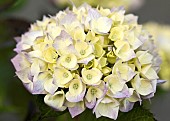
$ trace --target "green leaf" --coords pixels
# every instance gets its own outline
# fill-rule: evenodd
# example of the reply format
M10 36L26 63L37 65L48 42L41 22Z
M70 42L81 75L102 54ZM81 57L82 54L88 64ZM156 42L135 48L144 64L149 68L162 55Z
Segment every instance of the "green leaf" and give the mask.
M156 121L153 115L149 110L142 107L143 106L140 106L136 107L132 110L129 112L125 113L121 113L118 118L117 121L124 121L128 119L128 121Z
M12 12L17 9L18 9L22 6L28 1L26 0L0 0L0 13L6 12L10 12L11 11Z
M0 3L0 11L4 10L12 6L15 2L15 0L1 0Z
M68 111L62 111L64 112L57 111L53 109L44 103L44 95L37 95L36 98L36 105L39 111L36 113L31 121L41 121L46 118L57 117L67 112Z

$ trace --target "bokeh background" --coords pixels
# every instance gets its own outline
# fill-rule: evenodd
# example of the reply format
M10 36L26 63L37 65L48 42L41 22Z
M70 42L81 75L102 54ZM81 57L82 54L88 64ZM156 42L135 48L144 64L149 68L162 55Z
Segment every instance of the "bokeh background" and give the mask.
M57 4L57 5L51 0L0 0L0 121L23 121L27 119L31 115L30 112L34 110L35 104L34 96L28 93L28 92L23 86L21 82L15 75L15 71L12 64L9 60L16 54L12 51L15 47L15 42L14 37L19 36L23 33L28 30L29 24L34 22L38 19L41 20L44 15L53 15L63 8L63 7ZM145 3L140 8L136 10L132 9L127 12L131 12L139 16L139 23L142 24L152 21L157 22L161 24L170 24L170 0L145 0ZM148 105L158 121L170 121L170 91L159 88L157 93L153 99L151 99L151 104ZM166 56L170 56L170 53Z

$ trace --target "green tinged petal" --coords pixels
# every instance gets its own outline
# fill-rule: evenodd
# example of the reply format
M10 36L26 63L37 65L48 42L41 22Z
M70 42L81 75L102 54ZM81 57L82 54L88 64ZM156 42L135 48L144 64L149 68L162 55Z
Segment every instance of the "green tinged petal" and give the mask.
M63 87L69 82L73 79L73 77L70 71L67 70L63 68L56 68L54 71L54 75L53 76L56 82L59 87Z
M84 68L83 68L81 72L82 73L83 81L85 84L90 85L96 85L97 84L98 86L98 82L99 83L101 78L103 74L102 73L99 69L95 68L90 69L88 70Z
M43 52L43 56L46 62L53 63L55 63L58 57L58 55L55 50L55 49L51 47L47 49Z
M77 57L73 54L67 54L69 55L64 55L60 57L61 61L60 59L61 63L61 65L66 68L71 70L75 68L77 65Z
M55 109L60 111L64 111L66 108L64 105L65 97L65 95L62 89L61 91L57 91L55 94L51 95L52 94L47 94L44 98L44 102L51 107Z

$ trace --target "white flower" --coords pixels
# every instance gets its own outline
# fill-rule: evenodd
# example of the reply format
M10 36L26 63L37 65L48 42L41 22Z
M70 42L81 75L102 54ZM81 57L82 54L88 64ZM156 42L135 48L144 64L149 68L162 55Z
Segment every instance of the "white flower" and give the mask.
M56 16L44 17L42 21L37 21L36 23L32 24L30 30L24 34L17 41L17 46L15 50L18 54L11 60L16 70L16 74L26 88L33 94L45 94L44 103L59 111L64 111L67 107L72 117L74 117L82 113L87 108L92 109L97 118L104 116L116 120L118 116L119 111L127 112L131 110L135 102L139 102L142 103L142 99L147 99L153 97L156 91L156 87L159 82L158 72L160 65L160 61L158 61L158 55L149 35L142 28L142 26L137 24L137 17L131 14L125 15L125 11L121 8L106 9L102 8L93 8L87 4L85 4L77 8L74 6L72 10L67 9L56 14Z

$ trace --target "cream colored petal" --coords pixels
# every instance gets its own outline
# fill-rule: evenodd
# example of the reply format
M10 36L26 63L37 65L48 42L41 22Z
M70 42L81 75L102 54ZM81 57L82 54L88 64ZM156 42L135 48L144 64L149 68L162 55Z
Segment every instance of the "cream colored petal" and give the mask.
M83 101L79 102L77 102L74 107L69 107L68 109L70 113L72 118L73 118L78 115L80 114L86 109Z
M57 85L53 83L53 78L52 77L48 79L44 82L44 89L51 94L55 94L54 93L58 88L58 86Z
M77 57L73 54L67 54L69 55L64 55L60 57L61 59L61 65L68 69L72 69L76 67L77 65Z
M88 70L84 68L83 68L81 72L82 73L83 81L84 83L89 85L93 85L97 84L100 80L102 76L102 74L100 70L96 68L91 68L93 69Z
M133 107L135 103L133 102L128 101L130 100L125 99L121 102L123 103L120 105L120 111L124 112L128 112L133 109Z
M117 92L122 90L124 86L125 82L126 81L122 81L119 77L115 75L112 75L104 78L107 78L105 80L107 81L107 85L109 89L110 89L113 94L115 94Z
M87 65L88 63L89 62L95 58L95 56L91 54L91 55L88 56L88 57L81 59L78 60L78 63L82 63Z
M124 37L124 30L123 26L117 26L119 27L114 27L112 28L108 38L112 40L113 41L122 40Z
M101 89L97 88L96 90L97 90L96 96L97 98L101 98L102 97L104 93Z
M56 68L54 71L54 75L53 76L56 81L56 83L57 83L59 87L65 85L66 84L73 79L73 77L70 71L67 70L63 68Z
M91 44L85 43L87 42L82 42L78 41L77 43L76 41L75 48L77 51L79 55L78 56L79 59L82 59L87 57L91 54L93 53L94 49L93 50L93 45Z
M104 75L105 76L109 75L109 74L112 70L112 69L108 67L104 67L102 70L102 72Z
M90 25L91 25L92 30L96 33L99 34L105 34L109 32L112 25L112 20L110 18L106 17L101 17L96 20L92 20Z
M75 43L75 49L79 52L83 49L85 49L86 50L88 46L89 45L85 42L83 42L79 41Z
M73 44L69 44L71 45L64 47L57 51L57 52L60 56L64 55L73 54L78 55L78 53L75 48Z
M96 117L97 118L98 118L102 116L103 116L116 120L118 115L119 109L119 102L116 100L112 98L112 99L105 97L101 102L97 102L97 103L93 111L94 113L95 111ZM109 100L110 101L105 101L105 100Z
M67 107L63 106L65 99L65 95L62 89L61 91L57 91L54 95L48 94L44 97L44 102L48 105L55 109L60 111L64 111L66 108Z
M141 83L141 79L138 73L131 82L132 86L134 89L138 89L140 87Z
M33 94L44 94L45 92L44 85L45 81L49 79L50 77L51 79L51 77L50 73L46 71L47 72L41 72L34 76L33 79Z
M121 22L122 24L124 20L124 16L125 10L118 10L120 11L116 11L111 14L110 17L116 24L117 22L121 24Z
M126 63L124 63L120 60L116 62L113 68L112 73L115 74L119 75L120 77L126 81L130 81L135 75L136 74L134 70Z
M121 41L118 45L118 43L117 41L115 45L117 46L117 49L115 50L114 51L117 56L124 61L129 61L131 59L136 57L136 55L133 49L131 49L129 44L126 42ZM122 44L120 43L123 42Z
M95 45L94 43L94 49L95 47L94 54L96 57L101 57L101 55L102 55L104 50L103 49L101 45L96 43Z
M17 54L13 59L12 57L11 61L13 64L16 70L19 71L24 69L31 66L30 65L30 64L26 58L23 53L21 53Z
M112 96L115 98L126 98L130 97L133 93L134 89L132 88L127 88L129 87L125 84L123 88L120 92L118 92L114 95Z
M133 91L133 95L131 97L127 98L130 102L133 102L142 101L139 94L135 91Z
M141 65L147 64L151 64L152 62L153 56L146 51L138 51L136 54L138 58Z
M102 97L104 92L100 89L96 87L90 87L88 90L85 98L86 98L88 102L92 102L93 101L97 99L95 98L101 98Z
M30 68L26 68L20 71L17 71L16 74L20 80L24 83L28 83L33 82L28 78L31 77Z
M27 32L23 35L21 37L21 41L23 44L24 45L28 45L28 48L22 48L23 50L28 49L33 45L35 40L36 40L37 37L43 36L43 31L31 31Z
M31 66L31 75L35 75L39 73L40 73L40 68L39 64L38 59L34 59L34 60Z
M143 43L143 42L136 37L134 32L128 32L128 34L127 39L130 44L132 46L132 50L133 48L134 50L141 46Z
M69 92L73 95L78 95L78 94L82 93L83 89L83 85L81 81L82 80L77 79L73 79L75 80L72 80L69 86Z
M78 28L74 29L74 40L79 40L84 41L86 37L86 34L84 32L84 28L76 27Z
M76 94L76 96L74 93L74 95L70 93L70 91L66 93L66 99L70 102L76 102L83 101L86 90L86 86L84 84L83 86L83 90L80 94Z
M139 88L137 89L136 89L139 94L144 95L144 96L149 94L153 92L154 92L154 90L150 81L145 79L142 79L141 82L141 84Z
M58 57L58 55L56 51L53 47L51 47L47 48L47 49L43 51L43 56L45 61L51 63L56 63L56 61Z
M151 66L152 65L145 65L147 66L143 66L141 71L142 75L143 76L149 79L150 80L154 80L159 78L156 72Z
M63 30L62 30L59 36L55 38L54 43L53 45L56 50L59 50L64 48L72 44L73 42L71 37L68 33Z
M36 51L32 51L28 53L28 56L32 58L36 58L43 59L42 52L39 50L34 50Z
M58 26L57 27L56 23L51 23L47 25L47 32L53 40L59 35L60 35L60 33L62 29Z

